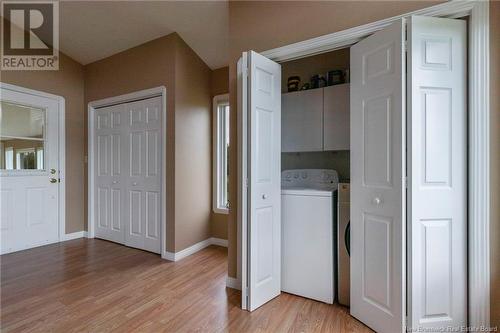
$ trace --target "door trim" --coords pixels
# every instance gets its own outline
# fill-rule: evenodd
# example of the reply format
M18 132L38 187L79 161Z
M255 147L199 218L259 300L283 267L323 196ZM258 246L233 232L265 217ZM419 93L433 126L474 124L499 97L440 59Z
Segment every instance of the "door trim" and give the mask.
M97 108L130 102L138 100L161 96L163 117L162 128L162 141L161 194L161 235L160 239L161 245L161 258L168 260L168 256L166 244L167 217L166 206L166 200L167 196L166 191L167 186L166 171L166 162L167 132L167 93L165 85L158 87L152 88L90 102L88 105L88 164L88 213L88 238L95 238L95 221L94 217L95 195L94 182L93 182L95 170L94 169L94 136L95 124L93 114Z
M65 190L66 185L65 181L66 177L65 168L65 101L64 97L40 91L6 83L0 82L0 89L3 89L50 99L57 101L58 105L59 145L59 152L58 156L59 162L59 177L60 181L58 184L59 195L58 210L58 225L59 233L58 242L66 241L65 224L66 219L65 214L66 203Z
M490 69L489 36L489 0L483 1L452 1L344 30L265 51L260 53L272 60L280 62L302 58L346 47L402 18L414 15L455 18L469 16L468 32L469 36L468 65L469 78L468 107L469 130L468 135L469 154L468 159L468 195L469 199L468 214L468 325L477 327L490 325L490 90L489 73ZM242 183L246 168L246 162L239 156L238 184ZM242 218L247 213L240 211L243 207L238 205L237 219L238 227L242 222ZM244 187L240 187L238 193L238 202L242 202ZM238 151L243 149L244 136L238 139ZM245 118L239 118L239 128L247 126ZM237 245L240 254L242 244L246 241L242 239ZM241 239L241 231L239 226L237 238ZM241 257L237 261L241 264Z

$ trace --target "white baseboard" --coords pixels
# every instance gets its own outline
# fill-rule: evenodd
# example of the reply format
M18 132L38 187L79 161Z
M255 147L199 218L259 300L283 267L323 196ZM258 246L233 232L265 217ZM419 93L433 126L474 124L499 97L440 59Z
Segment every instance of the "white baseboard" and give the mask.
M232 278L234 277L227 276L226 279L226 286L229 288L234 289L241 290L241 282L236 278Z
M63 235L61 241L66 241L81 238L86 238L87 236L87 231L78 231L80 232L76 232L68 234Z
M228 247L228 240L219 238L212 237L211 240L211 244L223 247Z
M215 245L220 246L227 247L228 241L223 239L217 238L212 237L195 244L187 248L175 253L166 251L162 253L162 258L167 260L174 261L178 261L199 251L211 245Z

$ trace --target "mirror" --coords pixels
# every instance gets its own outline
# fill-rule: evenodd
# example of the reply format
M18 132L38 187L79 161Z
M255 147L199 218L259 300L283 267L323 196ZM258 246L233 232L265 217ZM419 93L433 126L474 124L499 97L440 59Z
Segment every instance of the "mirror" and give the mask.
M37 108L12 103L5 101L0 101L0 169L7 170L15 170L34 169L43 170L45 163L45 109Z

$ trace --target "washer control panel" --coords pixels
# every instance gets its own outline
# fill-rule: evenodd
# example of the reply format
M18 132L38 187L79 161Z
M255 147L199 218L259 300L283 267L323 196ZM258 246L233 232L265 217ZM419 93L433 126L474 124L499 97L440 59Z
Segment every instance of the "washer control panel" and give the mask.
M282 184L282 188L308 188L322 190L336 190L339 182L336 170L328 169L293 169L282 171L281 180Z

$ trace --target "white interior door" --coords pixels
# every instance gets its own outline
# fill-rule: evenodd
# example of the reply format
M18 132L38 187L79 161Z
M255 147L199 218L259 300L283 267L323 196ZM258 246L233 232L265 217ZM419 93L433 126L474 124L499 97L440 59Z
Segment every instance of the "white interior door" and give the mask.
M405 304L405 193L404 189L405 159L405 102L404 98L405 76L404 40L405 32L404 21L401 20L370 36L351 47L351 193L351 314L378 332L401 332L404 328Z
M160 96L149 99L128 103L124 106L129 127L128 132L126 159L128 163L127 196L128 203L125 220L127 224L125 238L125 245L139 248L160 254L161 246L160 240L161 226L161 202L160 198L161 184L161 168L162 154L161 141L162 135L161 131L162 117Z
M248 224L248 309L252 311L280 294L281 288L281 181L280 173L281 161L281 66L257 53L250 51L242 56L248 60L247 92L243 90L242 95L247 93L248 111L249 128L248 133L249 193L248 208L249 213Z
M161 195L162 127L161 96L152 98L100 108L95 111L95 149L94 153L95 187L95 209L96 237L105 239L153 252L160 253L161 249Z
M0 167L0 214L1 254L30 248L59 241L60 234L59 225L59 111L59 104L57 100L15 90L2 86L0 97Z
M126 141L126 126L125 104L111 106L95 110L95 147L94 151L95 189L95 233L96 237L109 240L120 243L124 243L125 227L124 218L126 206L126 185L128 164L126 159L124 150L127 146Z
M466 301L467 283L467 182L466 49L466 21L451 19L424 17L412 17L409 22L408 77L408 163L409 178L408 203L409 280L408 284L409 306L409 326L414 329L425 328L461 327L467 324L467 305Z

